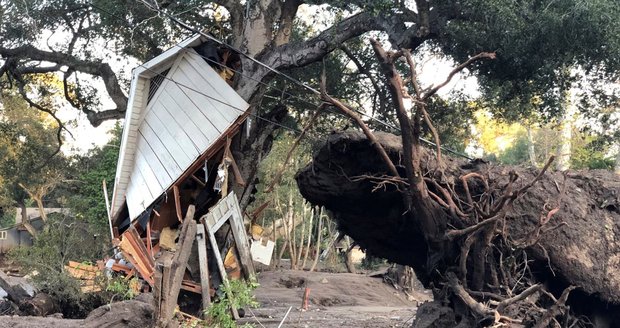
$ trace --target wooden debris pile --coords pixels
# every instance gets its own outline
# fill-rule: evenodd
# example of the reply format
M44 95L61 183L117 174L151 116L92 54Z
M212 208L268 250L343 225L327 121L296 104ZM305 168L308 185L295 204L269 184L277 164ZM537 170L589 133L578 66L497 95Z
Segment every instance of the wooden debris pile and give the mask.
M175 220L163 228L158 219L163 217L164 211L155 216L147 223L145 231L139 231L140 224L131 225L113 241L118 250L116 258L110 259L103 265L109 273L127 277L138 277L142 283L141 291L152 291L154 302L155 314L159 326L164 327L172 324L176 313L191 317L202 317L207 309L220 286L228 283L229 279L249 279L254 273L254 266L251 258L249 242L237 198L233 192L223 197L202 216L196 216L196 205L192 204L187 207L182 220L178 221L175 213ZM90 286L86 282L95 278L102 271L96 267L72 262L66 267L72 275L84 282L83 288ZM237 309L232 309L233 317L238 318ZM233 297L230 295L223 295L219 297ZM161 227L157 231L151 227Z
M97 266L92 265L73 261L69 261L68 265L65 265L65 269L67 273L79 281L81 290L84 293L97 292L102 290L101 286L95 280L100 276L101 272L101 268Z

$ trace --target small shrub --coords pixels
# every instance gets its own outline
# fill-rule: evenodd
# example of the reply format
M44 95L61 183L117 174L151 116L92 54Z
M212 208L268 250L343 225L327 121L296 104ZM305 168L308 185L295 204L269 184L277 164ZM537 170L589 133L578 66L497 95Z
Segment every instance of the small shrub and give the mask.
M221 295L219 302L212 304L207 311L207 318L205 321L206 327L223 328L232 328L237 327L235 322L232 317L230 311L232 307L238 309L246 307L251 307L255 308L259 306L259 304L252 293L259 285L253 276L249 281L239 280L230 280L228 286L222 285L219 289L224 292ZM228 295L233 295L233 304L229 299ZM251 325L247 324L243 327L252 327Z
M139 282L137 278L133 278L128 280L120 276L109 280L106 287L106 291L112 294L113 301L129 300L135 298L139 293L139 288L136 287L139 286Z

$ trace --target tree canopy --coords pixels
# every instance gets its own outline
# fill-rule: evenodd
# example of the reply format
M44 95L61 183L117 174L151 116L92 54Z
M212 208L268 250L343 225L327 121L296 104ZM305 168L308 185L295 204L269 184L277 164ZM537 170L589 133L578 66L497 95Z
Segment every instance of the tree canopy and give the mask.
M620 9L613 0L579 1L528 1L508 2L489 0L445 1L338 1L266 0L242 4L236 1L155 1L81 0L25 1L1 0L0 36L0 74L8 77L4 83L27 84L31 75L57 71L65 81L66 101L87 115L94 126L105 120L123 118L126 107L127 82L117 70L113 69L115 58L129 56L144 62L192 32L182 29L160 12L153 11L148 4L170 14L198 30L204 30L223 39L276 69L291 69L318 61L341 46L358 41L360 36L372 31L381 31L395 48L415 49L429 42L445 55L460 61L482 51L496 51L498 60L478 63L475 70L481 78L483 90L492 98L529 103L529 95L540 95L551 101L557 100L566 84L565 67L579 67L597 78L613 78L619 66L620 32ZM318 15L329 22L325 30L296 38L292 38L299 21L299 9L302 4L324 5ZM107 96L114 102L115 108L106 108L101 100L102 95L84 80L85 75L103 80ZM270 72L247 61L243 69L244 73L261 81L269 81L273 76ZM260 94L257 82L243 79L236 86L248 101ZM526 106L518 106L514 111L532 110Z

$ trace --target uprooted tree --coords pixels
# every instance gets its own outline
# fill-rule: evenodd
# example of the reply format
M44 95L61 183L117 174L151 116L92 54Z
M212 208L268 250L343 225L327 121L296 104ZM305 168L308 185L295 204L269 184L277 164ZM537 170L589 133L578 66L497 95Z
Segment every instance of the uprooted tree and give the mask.
M453 314L442 323L462 326L522 324L526 326L545 327L559 320L563 323L585 325L567 306L567 299L574 288L594 308L595 299L617 305L620 301L618 273L620 269L615 238L620 218L620 178L610 172L565 173L547 171L553 158L541 169L495 166L482 161L466 162L443 156L438 135L433 133L437 148L433 150L425 149L420 142L422 127L436 131L425 107L428 100L458 72L475 61L495 58L494 53L480 53L454 69L445 82L426 90L420 88L414 62L408 51L386 52L377 41L371 41L390 89L393 106L401 127L401 136L372 132L350 107L322 91L323 100L350 116L363 131L332 134L307 167L299 172L297 179L302 195L312 203L324 206L332 212L340 230L372 253L402 264L410 265L425 285L434 287L436 300L450 306L460 315L465 315L463 321ZM394 66L401 57L411 66L410 75L404 80ZM580 314L584 313L578 302L572 302ZM411 98L411 108L405 106L405 98Z

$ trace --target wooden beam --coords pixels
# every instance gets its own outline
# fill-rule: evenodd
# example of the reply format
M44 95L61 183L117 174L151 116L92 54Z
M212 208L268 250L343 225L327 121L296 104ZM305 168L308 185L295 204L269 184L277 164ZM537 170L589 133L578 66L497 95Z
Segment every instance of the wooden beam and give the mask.
M174 311L178 302L178 298L187 264L191 251L194 240L196 236L197 226L194 219L195 209L195 205L190 205L183 223L179 240L177 244L176 251L173 255L169 266L164 265L164 274L162 278L162 299L166 297L166 302L160 305L161 310L159 320L160 326L165 327L169 325L174 315ZM168 267L168 275L166 273Z
M182 214L180 200L180 194L179 189L177 185L174 185L173 188L173 192L175 204L176 212L178 221L180 222L184 221L182 219Z
M151 258L153 258L152 244L151 235L151 224L150 219L147 223L146 232L146 245L148 253Z
M211 303L211 300L209 290L210 284L209 279L208 258L206 244L206 233L203 224L197 224L197 233L196 238L198 242L199 263L200 269L202 301L202 313L206 312Z
M147 252L146 246L143 243L134 227L130 226L126 232L122 234L122 239L117 245L121 250L125 259L132 263L143 279L149 283L152 287L154 283L153 276L154 268L155 264L153 259Z
M226 143L226 145L224 157L226 157L230 160L232 169L233 169L233 173L235 177L235 182L241 186L245 187L246 185L232 153L230 149L231 142L231 138L227 138Z
M240 265L244 272L245 278L248 279L255 275L255 270L250 252L250 248L242 217L237 198L233 192L225 199L229 204L229 206L232 210L232 215L229 220L237 251L240 257Z

